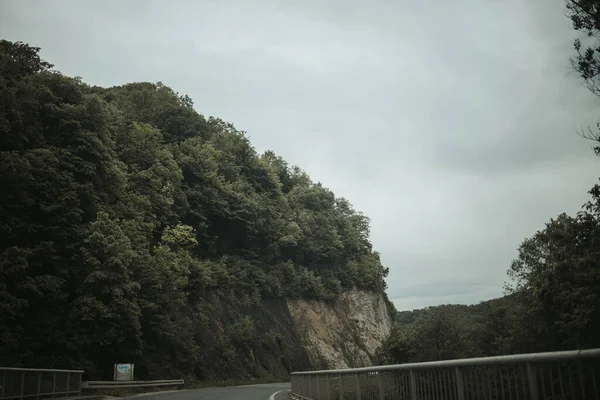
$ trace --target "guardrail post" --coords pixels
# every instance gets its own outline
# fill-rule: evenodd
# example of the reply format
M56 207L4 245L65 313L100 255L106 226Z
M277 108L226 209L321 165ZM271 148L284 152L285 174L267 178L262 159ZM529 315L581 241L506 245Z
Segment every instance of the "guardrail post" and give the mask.
M41 386L42 377L42 373L40 372L38 373L37 390L37 397L35 397L39 400L40 396Z
M330 394L330 389L328 375L330 374L326 373L325 376L326 393L325 400L329 400Z
M56 397L55 396L56 390L56 372L54 372L53 375L53 379L52 394L52 398Z
M380 371L377 372L378 376L378 384L379 400L385 400L385 394L383 382L382 372Z
M455 378L457 393L457 399L460 400L465 400L465 397L464 382L462 370L459 368L455 368Z
M357 372L356 375L356 398L357 400L361 400L361 390L360 377L360 373Z
M531 363L527 363L527 375L528 379L530 396L531 400L539 400L539 393L538 389L536 369Z
M417 392L416 379L415 372L412 370L410 370L410 382L411 396L411 400L417 400Z
M301 387L301 395L305 397L307 396L308 390L307 385L305 381L306 381L306 375L300 375L302 376Z
M320 400L320 375L318 374L315 375L316 381L316 396L315 400Z
M68 397L70 393L70 373L67 373L66 386L66 397Z
M21 376L21 381L20 394L20 398L23 399L24 393L25 374L25 372L24 371Z
M340 372L339 377L340 384L339 382L339 384L340 400L343 400L344 396L344 391L342 375Z
M2 384L0 388L0 397L4 397L5 386L6 382L6 371L3 372Z

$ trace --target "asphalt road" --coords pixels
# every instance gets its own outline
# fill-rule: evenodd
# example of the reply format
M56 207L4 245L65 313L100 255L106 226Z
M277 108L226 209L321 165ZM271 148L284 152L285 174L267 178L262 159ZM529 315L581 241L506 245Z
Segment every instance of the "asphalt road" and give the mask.
M132 397L129 399L142 400L289 400L288 394L290 387L290 383L276 383L272 384L264 384L244 386L209 388L158 393L154 394L148 394Z

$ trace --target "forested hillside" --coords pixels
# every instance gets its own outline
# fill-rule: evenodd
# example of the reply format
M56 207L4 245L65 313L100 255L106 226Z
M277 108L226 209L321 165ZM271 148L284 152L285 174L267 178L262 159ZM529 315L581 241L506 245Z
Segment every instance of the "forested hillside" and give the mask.
M199 379L242 375L245 360L254 360L253 376L273 374L272 361L286 372L303 358L290 350L289 336L275 328L279 311L276 300L286 297L332 300L343 291L354 287L383 293L387 273L369 240L369 220L350 204L271 151L258 155L243 132L220 119L203 117L194 110L192 100L159 83L132 83L113 88L91 87L78 78L64 76L38 57L38 48L2 40L0 44L0 312L0 359L3 365L52 368L83 368L91 378L109 375L114 362L135 361L137 377L195 377ZM250 311L242 317L238 311L260 307L271 307L273 330L260 333ZM273 360L258 360L260 353L272 352Z
M518 255L508 270L507 296L473 306L447 305L398 313L394 330L380 350L379 361L383 363L398 363L545 351L600 348L600 185L596 184L589 192L591 198L574 217L563 213L548 222L544 228L522 242L518 250ZM566 10L575 30L583 34L583 38L574 40L575 55L571 61L573 69L578 72L592 93L600 96L600 0L568 1ZM600 123L594 128L588 129L580 135L593 141L595 154L600 157Z
M505 297L483 302L476 305L464 305L450 304L409 311L398 312L392 333L380 350L379 363L399 363L428 361L524 353L539 350L549 350L537 346L538 336L535 323L526 319L527 311L525 300L517 295L510 295Z

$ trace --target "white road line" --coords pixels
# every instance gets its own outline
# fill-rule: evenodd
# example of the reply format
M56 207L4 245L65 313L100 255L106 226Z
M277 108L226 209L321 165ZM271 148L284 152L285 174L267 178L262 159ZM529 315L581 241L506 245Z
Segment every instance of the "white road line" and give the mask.
M271 395L269 398L269 400L275 400L275 396L278 394L283 392L284 391L279 391L277 392L276 392L272 394Z

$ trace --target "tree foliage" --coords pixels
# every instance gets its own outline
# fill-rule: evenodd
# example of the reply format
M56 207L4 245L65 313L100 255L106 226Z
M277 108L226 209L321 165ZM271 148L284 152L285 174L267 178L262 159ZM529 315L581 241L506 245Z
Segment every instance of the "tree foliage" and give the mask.
M194 111L192 100L163 84L140 82L109 88L93 87L51 69L52 65L40 59L37 47L1 40L0 45L0 223L0 357L6 365L83 368L93 377L108 376L114 362L135 361L139 377L193 376L203 378L241 370L236 349L254 359L253 347L263 339L253 320L237 312L288 296L328 300L353 287L384 291L387 271L369 242L369 219L297 167L292 167L270 150L258 155L244 133L218 118L206 118Z
M409 311L398 312L392 334L383 344L378 353L378 363L398 363L430 361L503 355L555 350L539 330L540 320L537 315L533 315L528 312L528 302L523 293L512 293L500 298L479 303L475 305L444 305Z
M600 86L598 86L598 80L600 72L600 44L598 40L600 37L600 1L596 0L566 0L566 4L568 15L575 30L583 33L585 37L576 39L574 45L577 55L572 60L572 64L575 69L585 81L592 92L596 94L600 94Z

